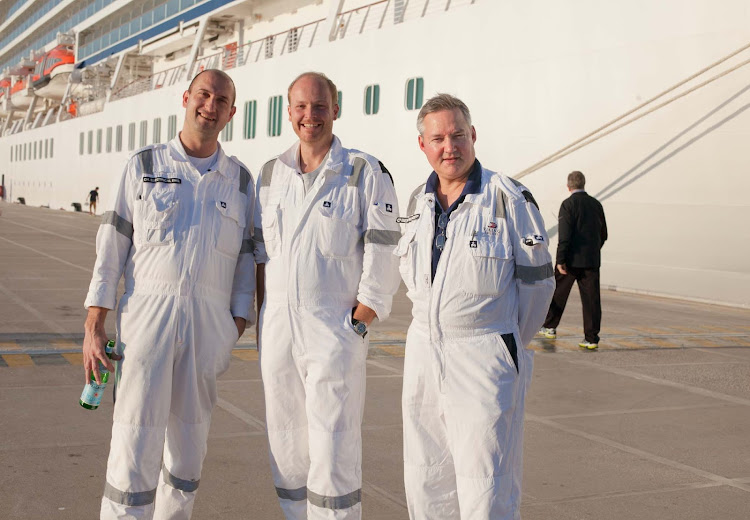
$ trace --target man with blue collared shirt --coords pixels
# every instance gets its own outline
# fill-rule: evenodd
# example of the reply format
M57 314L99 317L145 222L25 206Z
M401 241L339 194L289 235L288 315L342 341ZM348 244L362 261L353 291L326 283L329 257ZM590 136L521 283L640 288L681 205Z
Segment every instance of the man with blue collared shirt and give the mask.
M543 220L531 193L513 179L483 168L474 155L476 135L467 106L456 97L440 94L427 101L418 115L419 145L434 170L425 184L417 188L410 198L403 235L394 253L400 257L400 270L413 306L413 320L407 335L402 404L403 409L405 489L411 519L507 520L520 518L523 420L525 394L532 372L532 353L525 349L543 321L554 287L553 272Z

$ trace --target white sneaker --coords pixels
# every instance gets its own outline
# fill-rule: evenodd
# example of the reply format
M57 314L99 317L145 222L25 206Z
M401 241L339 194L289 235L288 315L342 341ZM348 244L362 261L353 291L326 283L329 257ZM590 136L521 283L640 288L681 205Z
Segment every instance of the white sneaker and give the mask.
M539 330L538 334L547 339L555 339L556 337L556 329L554 328L547 328L543 327Z

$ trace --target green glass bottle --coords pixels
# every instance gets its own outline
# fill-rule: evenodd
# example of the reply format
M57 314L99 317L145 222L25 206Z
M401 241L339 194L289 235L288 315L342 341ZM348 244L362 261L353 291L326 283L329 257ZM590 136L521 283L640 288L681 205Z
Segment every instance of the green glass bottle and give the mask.
M101 384L97 384L93 373L92 372L90 381L84 388L79 401L80 406L90 410L94 410L98 408L101 402L109 377L110 371L104 365L100 363L99 367ZM114 350L115 340L109 340L105 347L105 353L110 359Z

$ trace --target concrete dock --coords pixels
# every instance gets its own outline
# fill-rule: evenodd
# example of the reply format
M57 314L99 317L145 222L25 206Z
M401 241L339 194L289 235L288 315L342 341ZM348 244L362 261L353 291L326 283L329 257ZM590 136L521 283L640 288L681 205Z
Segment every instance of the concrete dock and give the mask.
M599 351L580 351L576 344L582 339L580 303L574 290L556 340L535 340L530 347L536 351L534 377L526 406L523 520L613 519L664 520L750 520L750 310L604 291L602 338ZM84 382L80 350L85 312L83 304L95 258L94 243L100 219L89 215L0 203L0 520L98 519L112 419L111 393L98 411L86 411L77 404ZM213 420L207 455L193 519L281 519L268 461L262 388L253 333L248 331L239 342L229 369L219 382L220 398ZM363 429L363 517L367 520L407 520L402 472L400 396L405 333L411 308L401 289L396 298L393 318L373 328L368 359L367 401ZM107 331L114 334L111 312Z

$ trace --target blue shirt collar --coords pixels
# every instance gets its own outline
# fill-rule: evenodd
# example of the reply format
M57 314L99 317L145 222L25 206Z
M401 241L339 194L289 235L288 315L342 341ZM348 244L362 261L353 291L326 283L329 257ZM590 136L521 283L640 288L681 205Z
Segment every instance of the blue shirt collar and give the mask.
M481 177L482 169L481 165L477 159L474 160L470 174L459 198L460 199L469 194L477 194L481 193ZM439 178L434 170L428 178L425 188L425 194L430 193L435 193L439 182Z

